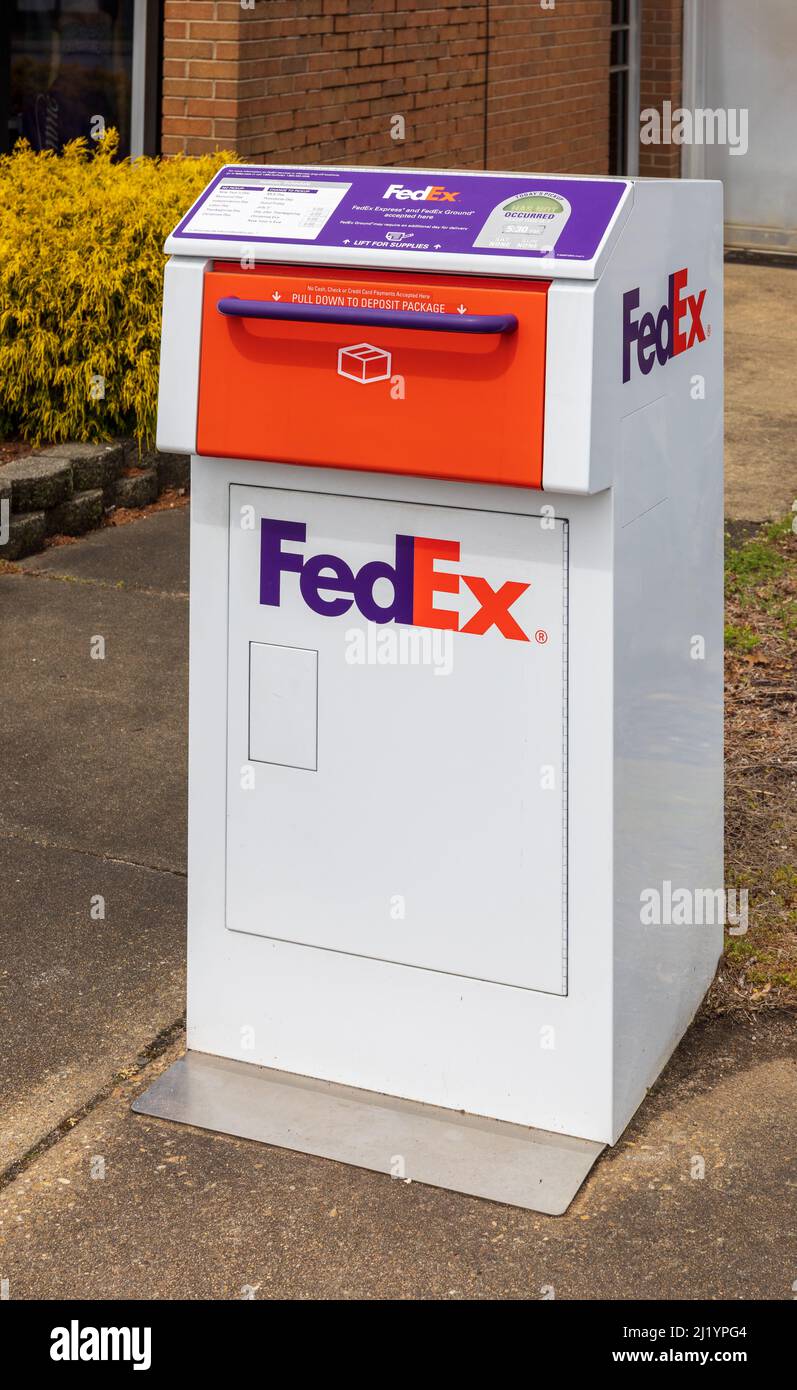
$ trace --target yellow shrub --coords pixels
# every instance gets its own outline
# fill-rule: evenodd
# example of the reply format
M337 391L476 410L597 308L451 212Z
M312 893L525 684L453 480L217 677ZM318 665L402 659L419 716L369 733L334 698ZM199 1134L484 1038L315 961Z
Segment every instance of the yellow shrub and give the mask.
M222 163L236 160L230 152L197 158L115 160L118 138L111 130L92 154L85 139L67 145L62 156L35 152L21 141L11 155L0 157L0 437L18 433L32 442L106 439L118 434L134 434L143 448L151 444L155 433L164 239Z

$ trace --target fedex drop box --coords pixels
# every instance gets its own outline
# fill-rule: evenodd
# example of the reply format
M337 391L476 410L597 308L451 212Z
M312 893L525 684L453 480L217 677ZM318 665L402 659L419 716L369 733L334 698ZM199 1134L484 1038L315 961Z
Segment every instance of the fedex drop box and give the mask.
M188 1052L136 1105L140 1110L540 1210L563 1211L603 1146L616 1141L680 1039L713 976L722 943L722 508L722 203L719 183L399 170L228 166L219 173L167 240L158 447L192 454ZM665 911L676 890L696 911Z

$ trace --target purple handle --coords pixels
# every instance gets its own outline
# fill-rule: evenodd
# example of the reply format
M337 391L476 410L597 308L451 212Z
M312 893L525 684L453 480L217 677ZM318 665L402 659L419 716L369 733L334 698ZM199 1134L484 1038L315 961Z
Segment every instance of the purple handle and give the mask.
M430 312L348 308L344 307L293 304L226 297L218 301L217 309L222 315L244 318L354 325L365 327L394 328L475 334L511 334L517 330L518 320L514 314L493 315L475 314L442 314Z

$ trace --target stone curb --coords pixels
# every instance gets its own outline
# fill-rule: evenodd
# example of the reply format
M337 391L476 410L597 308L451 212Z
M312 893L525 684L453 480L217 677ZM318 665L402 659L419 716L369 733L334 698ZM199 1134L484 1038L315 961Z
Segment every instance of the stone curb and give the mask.
M52 509L46 514L48 535L59 535L78 536L101 525L104 512L104 496L102 488L74 492L72 497Z
M109 489L121 476L126 463L125 447L121 445L62 444L46 451L46 455L63 457L68 460L72 467L75 492L99 489Z
M113 488L113 499L115 504L120 507L136 508L145 506L155 501L159 492L157 471L153 468L148 468L128 476L124 476L118 479Z
M0 559L14 561L42 549L46 533L46 512L26 512L11 516L8 539L4 545L0 546Z
M14 561L41 550L50 535L79 536L101 525L105 511L114 507L140 508L155 502L161 493L170 489L188 491L190 486L190 462L187 456L150 452L140 457L134 440L118 440L109 444L63 443L0 465L0 500L5 512L0 517L0 560Z
M3 470L4 479L11 484L11 495L12 509L15 513L40 511L56 506L70 496L74 488L71 464L62 457L48 457L40 455L17 458L6 465Z

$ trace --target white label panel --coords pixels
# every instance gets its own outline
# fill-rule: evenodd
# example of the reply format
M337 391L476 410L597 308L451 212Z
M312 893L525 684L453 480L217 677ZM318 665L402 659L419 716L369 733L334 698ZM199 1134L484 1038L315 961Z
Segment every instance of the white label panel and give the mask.
M229 929L552 993L566 993L566 803L567 523L554 519L235 485L230 490L229 657L226 925ZM315 769L249 761L250 647L253 643L317 653L317 737Z
M307 240L315 240L351 186L348 182L328 186L322 183L312 184L276 178L265 183L256 181L254 175L250 183L238 178L221 179L191 218L191 230L194 235L222 236L226 233L238 236L252 235Z

